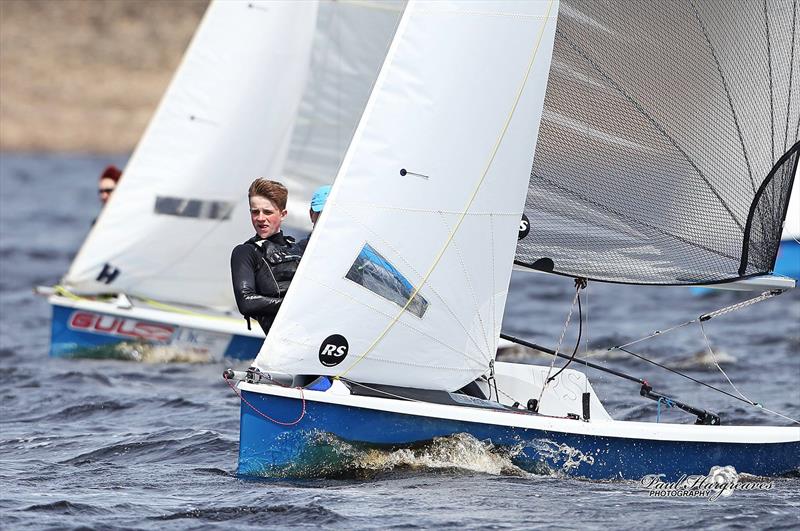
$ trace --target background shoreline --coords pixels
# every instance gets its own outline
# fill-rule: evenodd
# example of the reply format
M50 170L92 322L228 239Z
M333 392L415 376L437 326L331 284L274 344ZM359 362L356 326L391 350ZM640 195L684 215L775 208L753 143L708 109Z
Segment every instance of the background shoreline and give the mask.
M20 153L52 152L70 154L123 155L132 151L147 125L204 13L209 0L3 0L0 4L0 151Z

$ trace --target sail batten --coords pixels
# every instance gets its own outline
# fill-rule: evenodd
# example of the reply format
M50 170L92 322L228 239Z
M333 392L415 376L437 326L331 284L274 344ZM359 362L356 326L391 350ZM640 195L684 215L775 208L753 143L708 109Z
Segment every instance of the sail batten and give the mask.
M711 284L772 271L795 171L793 151L799 137L790 130L800 111L800 95L795 77L796 3L789 0L760 0L650 3L642 1L602 3L588 0L565 0L556 31L553 64L525 211L531 230L518 242L516 263L530 267L551 260L554 273L609 282L662 285Z

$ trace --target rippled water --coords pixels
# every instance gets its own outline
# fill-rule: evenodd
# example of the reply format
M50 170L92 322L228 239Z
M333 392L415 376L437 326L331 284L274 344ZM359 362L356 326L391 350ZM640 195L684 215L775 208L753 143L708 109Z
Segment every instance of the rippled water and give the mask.
M651 498L638 482L594 482L525 473L515 467L508 457L469 437L455 436L413 450L381 451L339 445L327 478L286 481L247 481L235 477L238 439L238 401L219 376L225 364L144 363L116 360L48 359L49 306L30 292L34 284L53 284L63 274L98 211L94 177L108 161L86 156L3 155L0 161L0 368L6 377L0 408L0 527L138 529L327 527L347 529L394 528L649 528L797 528L800 524L800 478L777 478L771 491L737 492L725 499ZM727 424L786 424L781 420L621 353L606 354L604 348L747 298L734 292L694 298L682 288L639 288L593 284L588 292L589 359L648 379L655 388L690 403L718 412ZM790 416L800 418L800 293L790 293L710 322L705 326L718 360L744 394ZM530 274L514 277L504 330L552 347L556 343L571 302L571 280ZM641 345L638 351L714 385L725 386L725 379L711 364L698 328L692 326ZM590 372L595 388L617 419L654 420L655 403L639 398L637 385ZM676 410L661 412L667 421L692 421ZM525 353L515 356L524 361L550 363Z

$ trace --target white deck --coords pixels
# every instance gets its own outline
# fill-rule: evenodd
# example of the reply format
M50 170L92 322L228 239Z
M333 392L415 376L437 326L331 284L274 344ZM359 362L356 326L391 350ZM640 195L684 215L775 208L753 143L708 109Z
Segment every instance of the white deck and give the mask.
M177 307L172 311L146 306L145 302L127 299L112 299L107 301L84 298L75 299L52 293L48 298L49 304L145 321L169 324L189 328L207 331L253 337L264 338L264 334L257 322L252 321L251 331L247 329L246 321L240 316L234 316L193 308ZM46 294L45 290L37 290L41 294Z

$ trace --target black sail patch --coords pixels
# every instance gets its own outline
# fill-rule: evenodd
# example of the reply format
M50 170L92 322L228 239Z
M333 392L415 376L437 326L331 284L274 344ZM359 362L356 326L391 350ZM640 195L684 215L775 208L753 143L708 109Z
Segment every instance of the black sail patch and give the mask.
M528 217L523 213L522 217L520 221L518 236L518 240L522 240L529 234L530 230L530 223Z
M345 337L339 334L335 334L327 337L322 343L319 350L319 360L321 364L327 367L332 367L337 365L343 361L347 355L349 347L348 343Z

